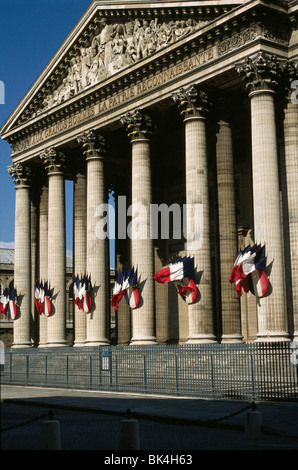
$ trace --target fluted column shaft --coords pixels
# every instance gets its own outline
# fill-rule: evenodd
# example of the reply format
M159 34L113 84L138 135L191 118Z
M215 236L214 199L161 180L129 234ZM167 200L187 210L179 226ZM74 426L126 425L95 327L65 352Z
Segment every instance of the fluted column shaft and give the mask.
M212 278L210 239L209 198L207 152L206 123L210 105L207 95L192 85L186 89L181 88L173 95L173 99L177 103L183 117L185 125L185 154L186 182L187 232L186 236L187 248L187 255L194 258L195 272L195 281L198 286L199 292L197 300L193 303L188 305L189 323L188 343L207 343L216 341L214 334L214 318L212 293L213 289Z
M106 204L104 177L104 154L106 150L106 145L104 140L101 135L97 135L92 131L79 135L78 140L82 145L83 151L87 164L87 227L86 250L86 266L87 274L91 276L91 282L93 290L92 295L92 308L90 313L86 314L86 345L91 346L105 345L109 343L107 328L108 309L107 298L106 300L109 272L109 266L106 255L106 240L99 232L97 235L97 224L103 219L103 205Z
M51 171L49 174L49 199L48 228L48 278L50 287L54 288L53 309L53 314L48 317L47 342L47 347L66 346L66 250L66 238L65 215L65 185L63 172L57 171Z
M188 256L193 256L197 270L202 272L199 285L200 297L200 301L188 306L189 320L189 331L188 342L209 342L215 340L213 333L213 313L212 290L211 256L210 245L210 233L208 183L207 152L205 119L198 116L194 116L185 119L185 147L186 181L186 202L188 210L187 217L187 234L193 234L191 239L187 238L187 252ZM195 228L198 224L198 213L200 219L199 223L200 227L198 232Z
M26 164L14 163L7 170L14 180L16 192L15 197L15 238L14 261L14 286L17 296L16 302L18 306L18 310L17 317L14 323L14 339L12 347L17 348L32 346L31 339L31 325L32 321L31 312L31 205L30 196L31 170Z
M288 308L290 314L293 318L294 335L294 339L298 341L298 185L298 166L297 162L298 148L298 103L292 103L290 99L285 110L284 129L284 163L283 170L286 181L286 186L284 198L285 210L284 217L287 219L284 224L285 250L286 267L290 271L290 275L286 274L287 295L289 302Z
M40 198L39 211L39 276L40 280L47 281L48 277L48 185L42 187L42 190ZM40 315L39 322L39 347L45 347L47 343L47 322L48 318L44 315Z
M31 337L32 345L37 346L39 339L39 316L36 311L35 304L35 281L37 277L38 273L38 215L37 210L38 202L35 194L33 193L39 191L38 187L33 187L31 193L31 320Z
M40 158L43 162L48 173L48 278L47 276L48 285L53 293L52 300L52 310L51 314L47 319L47 347L58 347L67 346L66 337L66 235L65 212L65 181L64 176L65 156L53 147L46 150L40 154Z
M258 90L250 94L251 104L252 162L253 186L254 222L254 237L257 243L266 244L267 265L272 263L271 270L269 274L270 284L270 289L267 296L260 298L258 304L258 341L273 340L280 341L288 338L284 285L283 250L280 201L279 176L275 119L274 95L270 90Z
M231 124L221 119L219 123L219 128L216 147L217 169L218 214L220 235L219 240L220 256L221 296L222 332L222 343L238 342L242 341L241 326L240 305L238 296L234 289L232 289L228 281L230 276L231 268L234 264L237 247L237 225L236 218L235 189L233 155L232 135Z
M20 299L20 314L18 318L14 323L14 333L13 348L18 348L31 346L31 244L30 215L31 211L30 206L30 187L25 184L16 186L15 205L15 237L14 260L14 286L17 292L18 297Z
M153 125L150 117L138 109L121 117L122 124L126 126L126 129L131 141L132 151L132 175L131 214L132 218L129 227L129 231L128 235L131 239L131 259L132 265L138 272L138 281L140 296L139 306L133 310L132 328L133 332L131 342L132 345L141 344L156 344L155 329L155 289L153 275L154 277L154 252L150 226L150 209L152 201L151 172L150 143L150 139L152 135Z
M96 234L96 218L95 214L97 206L105 203L104 192L103 165L103 160L99 155L95 155L87 159L87 272L91 274L92 285L97 288L97 292L94 298L94 307L87 319L87 338L86 342L90 345L98 345L107 343L106 322L106 304L105 300L107 277L107 272L105 250L105 240L97 239Z
M243 77L250 98L251 114L252 164L254 223L254 239L256 243L265 245L267 262L266 272L269 279L269 288L265 295L257 299L258 325L257 341L289 341L285 289L285 278L283 244L279 172L278 151L277 147L275 105L274 101L275 93L279 86L288 79L290 71L289 63L280 60L275 56L273 56L260 52L254 56L248 57L244 63L235 66Z
M132 265L138 269L138 273L140 277L140 283L144 283L141 292L142 299L140 307L133 310L133 336L131 340L131 344L146 344L155 343L155 317L154 272L154 262L153 241L150 236L150 205L152 200L151 187L151 173L150 150L149 140L141 138L132 140L132 207L136 207L141 204L147 216L142 223L142 231L145 236L139 239L134 227L134 215L132 218L131 249L131 253ZM135 217L140 217L139 212ZM139 226L136 230L140 230Z
M86 271L87 238L86 226L87 214L87 183L86 176L82 174L78 174L74 186L74 228L73 232L74 244L74 275L83 275ZM86 338L86 314L77 308L77 304L74 307L74 346L81 346L85 344Z

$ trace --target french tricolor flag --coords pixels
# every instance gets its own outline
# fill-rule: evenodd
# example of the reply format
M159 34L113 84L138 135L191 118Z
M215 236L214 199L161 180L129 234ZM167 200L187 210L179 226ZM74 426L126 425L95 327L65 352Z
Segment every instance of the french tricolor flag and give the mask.
M137 284L137 269L135 272L134 268L123 267L122 270L116 271L115 276L115 283L111 303L115 310L117 310L119 306L121 299L125 296L126 301L130 308L136 308L139 303L139 294Z
M0 300L0 313L5 315L6 317L7 313L7 307L9 300L9 292L7 288L6 287L2 293Z
M47 296L45 296L44 309L44 313L46 316L50 316L51 315L52 307L51 301L49 297Z
M196 300L197 296L197 287L193 279L186 277L179 281L173 281L176 286L178 292L182 299L187 303L192 303Z
M40 316L43 312L44 302L44 291L42 282L36 281L35 288L35 304L37 312Z
M255 244L254 246L248 245L245 249L238 252L236 258L229 280L230 283L236 283L236 291L240 297L244 289L245 293L250 292L259 297L263 296L267 293L269 282L265 271L266 265L265 246Z
M35 304L37 312L40 315L44 313L46 316L50 316L52 308L52 306L50 298L50 290L48 287L47 282L43 283L43 281L36 281L35 288Z
M73 281L73 301L74 305L78 305L79 307L79 294L81 287L80 279L79 276L74 276Z
M18 309L17 308L17 294L15 289L10 287L5 289L4 290L1 296L0 301L0 313L4 314L5 315L9 318L13 320L17 318Z
M154 280L160 283L164 283L181 280L186 277L193 278L194 276L194 259L187 257L179 257L174 261L161 269L154 275Z
M182 298L184 300L188 303L193 303L197 296L197 286L193 280L194 276L194 259L189 257L179 257L174 261L157 272L154 276L154 281L161 283L174 282L178 291Z
M90 313L92 306L92 290L91 277L85 274L80 277L78 275L73 277L73 301L74 305L77 305L78 309L83 311L86 313Z
M50 316L51 314L52 309L51 294L50 289L48 286L47 282L45 282L44 287L44 305L43 312L46 316Z
M125 297L126 301L129 306L129 307L133 309L137 307L139 303L139 293L137 285L137 269L136 271L132 268L131 268L128 273L128 286L126 289Z
M90 275L89 277L85 275L82 282L82 291L81 295L83 300L82 306L82 310L86 313L90 313L92 306L92 298L91 294L92 288L91 279Z
M120 270L115 272L115 281L111 303L115 310L118 310L119 304L126 291L122 288L123 280L123 274L122 270Z
M17 317L17 296L16 291L15 289L11 289L9 292L9 300L7 308L8 316L10 318L14 321Z

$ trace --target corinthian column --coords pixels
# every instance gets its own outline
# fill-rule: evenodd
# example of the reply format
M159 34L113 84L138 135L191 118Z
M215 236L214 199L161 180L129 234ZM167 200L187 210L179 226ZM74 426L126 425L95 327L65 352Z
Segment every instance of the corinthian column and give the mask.
M289 101L285 110L284 125L284 158L282 168L282 172L285 185L283 189L284 199L284 228L286 272L286 283L289 314L293 317L294 339L298 341L298 167L297 163L298 149L298 103L289 97Z
M14 180L16 192L15 203L15 238L14 261L14 286L17 293L19 308L18 316L14 323L14 339L12 347L17 348L27 347L32 345L31 340L31 235L30 216L31 212L30 195L31 171L25 164L15 163L7 169Z
M218 205L218 215L220 235L219 239L220 257L221 299L222 333L222 343L242 342L241 327L240 303L238 295L228 282L233 264L235 260L235 255L237 248L237 229L236 212L234 171L233 154L232 131L229 117L225 111L231 105L225 101L224 103L219 103L219 111L222 118L218 124L218 129L216 149L217 183Z
M39 211L39 277L41 280L48 281L48 184L42 186L40 198ZM41 315L39 321L39 347L47 347L47 329L48 319L45 315Z
M87 238L86 224L87 220L87 180L86 175L79 173L76 177L74 184L74 228L73 232L74 236L74 275L83 275L86 271ZM74 307L74 346L81 346L85 345L86 337L86 314L80 310L76 304Z
M65 159L64 155L53 148L49 148L40 155L41 160L43 161L48 172L48 280L50 288L53 289L52 311L51 315L47 318L47 347L59 347L67 345L66 340L66 237L65 214L65 197L64 170Z
M106 204L104 182L104 155L106 151L106 144L103 137L91 131L80 135L77 139L82 146L83 152L87 162L87 239L86 243L87 251L87 259L86 264L87 274L91 276L91 281L93 288L93 293L92 298L93 304L90 313L86 314L86 344L90 346L105 345L109 343L107 332L108 307L107 302L107 285L109 273L109 267L106 256L106 246L107 240L98 233L96 227L98 222L100 223L103 212L105 202Z
M279 174L275 118L275 107L274 100L275 90L281 76L282 70L277 60L260 53L256 57L248 59L245 64L239 64L238 71L244 78L250 98L251 110L252 165L253 185L254 231L254 239L258 243L265 244L268 268L267 273L270 283L268 293L263 297L258 299L258 328L257 341L283 341L288 340L284 279L282 230L280 200Z
M215 342L213 318L212 284L210 238L209 201L206 131L206 118L208 114L209 106L208 98L204 92L200 91L194 85L186 89L181 89L172 96L181 112L185 125L185 150L186 184L187 230L187 255L194 258L196 273L196 282L199 286L200 297L198 301L188 305L189 321L189 330L188 343L197 343Z
M132 264L138 271L141 298L139 307L133 310L133 336L131 340L131 345L140 344L156 344L155 329L155 317L154 270L154 260L153 241L150 235L150 208L152 200L151 175L150 148L150 138L152 131L152 123L149 117L143 114L139 109L135 111L127 114L121 118L122 123L126 128L128 135L131 139L132 151L132 211L131 230L129 234L131 238L131 256Z

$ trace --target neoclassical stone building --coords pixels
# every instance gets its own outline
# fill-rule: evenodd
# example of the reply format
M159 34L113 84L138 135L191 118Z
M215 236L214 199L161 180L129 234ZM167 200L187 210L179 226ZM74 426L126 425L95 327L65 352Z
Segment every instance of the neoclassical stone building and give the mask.
M73 180L74 215L74 273L90 273L93 286L93 305L90 313L75 312L74 346L108 345L110 341L108 330L111 295L109 289L108 237L102 236L106 218L103 208L111 191L115 201L115 240L117 268L127 265L137 267L140 304L131 310L123 299L116 314L118 344L138 344L267 341L288 341L298 337L298 110L296 92L298 45L297 2L278 0L158 1L107 0L93 2L1 129L1 135L12 147L12 164L9 169L16 191L15 236L15 285L20 299L19 316L14 322L14 347L28 347L36 343L32 323L39 322L38 346L65 346L65 179ZM238 250L255 243L265 244L269 287L265 296L258 297L249 292L238 295L229 280ZM172 282L161 284L154 281L153 274L179 256L193 256L199 297L192 305L184 302ZM156 205L165 209L181 207L182 226L188 227L178 235L171 216L166 236L158 227L158 235L151 236L152 220L142 215L141 224L132 224L137 213L129 208L141 207L148 216ZM33 307L34 283L35 278L48 279L54 291L52 316L37 318ZM169 210L160 215L163 222L169 214ZM146 236L138 236L140 228Z

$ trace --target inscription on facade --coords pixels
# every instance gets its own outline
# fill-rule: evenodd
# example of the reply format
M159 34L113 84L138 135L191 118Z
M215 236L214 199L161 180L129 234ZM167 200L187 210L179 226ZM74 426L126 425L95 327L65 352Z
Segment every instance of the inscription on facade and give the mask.
M65 131L77 125L128 101L133 98L146 93L163 84L191 70L203 65L215 57L215 49L212 47L163 71L162 71L151 77L140 82L121 92L110 97L91 107L61 121L17 143L13 144L13 153L17 153L26 149Z

